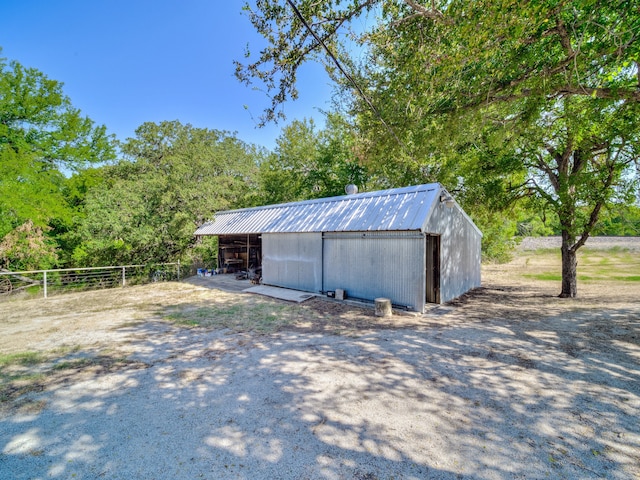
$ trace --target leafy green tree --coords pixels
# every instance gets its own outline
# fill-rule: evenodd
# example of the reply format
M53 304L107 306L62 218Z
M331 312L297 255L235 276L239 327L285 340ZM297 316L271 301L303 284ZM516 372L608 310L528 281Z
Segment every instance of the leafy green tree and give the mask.
M263 153L256 148L241 141L227 132L198 128L174 122L145 123L136 130L136 136L127 140L121 147L127 159L105 168L105 181L90 189L85 204L86 217L82 219L78 232L79 240L74 255L76 263L87 263L90 259L93 264L168 262L183 259L194 245L193 231L212 216L216 211L253 205L257 194L256 173L258 161Z
M281 135L277 138L275 151L260 165L259 180L264 203L274 204L307 199L313 193L309 186L308 178L315 166L315 159L319 146L319 135L313 120L296 120L282 129Z
M263 197L263 203L271 204L316 198L344 195L346 185L351 184L364 188L369 180L367 172L358 156L354 134L351 128L339 114L327 114L325 129L318 130L312 120L296 120L284 128L281 135L276 141L276 149L260 166L259 180Z
M295 75L300 64L324 54L319 37L338 59L350 68L366 97L354 97L350 108L368 141L367 155L396 182L416 178L437 179L463 194L482 192L498 204L523 198L558 217L562 238L562 297L577 296L577 252L591 235L603 208L613 202L630 202L638 183L631 170L638 157L640 88L639 59L640 10L636 2L613 0L547 1L529 3L457 0L424 4L411 0L401 2L358 0L352 2L310 1L297 2L298 10L318 35L312 36L298 16L291 18L291 5L286 1L266 0L248 12L255 27L270 43L253 63L238 66L238 77L245 81L260 80L274 91L274 103L265 116L272 119L278 103L295 95ZM344 25L372 12L379 18L370 31L355 32L357 42L370 53L359 67L337 33ZM465 203L472 204L474 197L468 196ZM353 84L342 82L351 91Z
M309 173L307 182L315 194L312 196L318 198L344 195L346 185L353 184L364 190L375 181L369 174L364 161L358 150L358 141L356 132L352 125L348 124L343 116L330 112L326 117L326 125L319 135L319 143L316 155L315 167Z
M9 270L20 271L43 269L52 268L58 261L55 242L45 234L43 228L34 225L32 221L28 220L22 225L13 230L0 241L0 268Z
M67 204L65 197L66 174L80 170L90 165L111 160L115 157L115 150L112 136L108 135L104 126L97 126L88 118L82 116L79 110L73 107L69 98L64 95L61 83L51 79L36 69L23 67L19 62L0 59L0 239L12 232L19 236L26 232L20 229L25 225L33 225L27 230L52 237L57 234L49 225L71 225L74 210ZM50 265L50 256L43 255L43 265ZM30 260L29 265L37 266Z

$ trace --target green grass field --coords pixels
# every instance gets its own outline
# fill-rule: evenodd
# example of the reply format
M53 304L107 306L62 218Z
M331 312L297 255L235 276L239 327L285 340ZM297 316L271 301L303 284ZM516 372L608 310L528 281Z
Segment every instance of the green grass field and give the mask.
M616 248L604 250L589 249L585 247L578 252L578 281L583 282L602 282L613 283L620 282L625 283L640 282L640 252ZM542 249L530 252L523 252L519 258L524 261L525 268L522 274L524 278L542 281L552 281L557 282L561 281L561 256L559 250Z

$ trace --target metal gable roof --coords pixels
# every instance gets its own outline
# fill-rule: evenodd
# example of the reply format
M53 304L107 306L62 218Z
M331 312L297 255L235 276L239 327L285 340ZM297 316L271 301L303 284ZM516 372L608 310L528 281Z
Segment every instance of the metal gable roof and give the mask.
M399 231L422 230L434 206L439 199L442 186L437 183L423 185L297 202L237 210L218 212L212 221L204 224L196 230L195 235L220 235L274 233L332 232L363 231Z

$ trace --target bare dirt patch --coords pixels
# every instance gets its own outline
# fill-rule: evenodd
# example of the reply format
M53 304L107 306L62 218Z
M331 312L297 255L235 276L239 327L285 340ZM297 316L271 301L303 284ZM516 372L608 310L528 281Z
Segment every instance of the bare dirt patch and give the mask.
M375 318L370 308L344 304L322 299L312 299L302 304L295 304L259 296L206 288L185 283L171 282L126 288L67 294L45 299L9 301L0 304L0 352L45 351L71 346L115 348L129 340L132 327L142 322L158 321L167 322L167 326L221 328L236 332L272 333L287 328L313 332L343 333L356 332L364 328L390 328L389 322ZM422 323L415 315L400 315L391 326L395 327L416 325Z
M482 287L423 316L398 312L391 321L374 318L372 309L317 298L299 305L182 282L0 303L0 377L2 394L0 463L8 478L155 478L431 478L509 479L514 478L597 478L628 479L640 477L640 284L633 278L639 255L626 251L586 252L580 259L579 299L558 299L559 281L553 277L560 262L555 251L522 251L510 264L484 266Z

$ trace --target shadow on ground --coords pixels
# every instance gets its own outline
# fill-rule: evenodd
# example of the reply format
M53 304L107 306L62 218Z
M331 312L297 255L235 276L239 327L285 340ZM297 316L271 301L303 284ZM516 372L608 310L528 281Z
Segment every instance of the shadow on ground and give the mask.
M592 310L554 308L551 302L537 302L538 310L527 322L509 315L508 303L518 301L519 290L498 292L486 289L452 307L452 311L415 328L373 330L351 337L301 331L283 331L265 336L195 328L178 328L153 318L128 328L137 340L127 347L134 352L120 368L98 372L80 368L75 377L29 394L35 408L18 408L1 416L0 475L4 478L142 478L441 479L588 478L631 479L640 475L640 307ZM496 315L471 315L481 303L494 304Z

